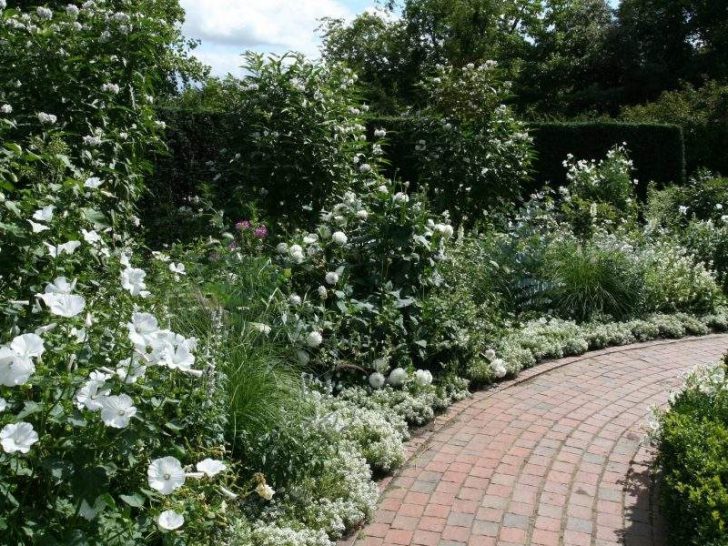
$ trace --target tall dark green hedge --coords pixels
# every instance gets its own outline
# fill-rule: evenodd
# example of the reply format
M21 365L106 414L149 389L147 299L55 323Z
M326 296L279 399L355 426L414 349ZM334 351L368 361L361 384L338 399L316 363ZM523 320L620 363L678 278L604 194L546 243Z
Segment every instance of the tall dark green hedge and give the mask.
M530 123L529 128L534 140L536 158L533 170L533 184L524 189L524 196L547 185L560 186L566 183L566 170L562 164L569 152L579 159L602 159L611 147L625 142L635 165L635 177L640 180L639 195L645 198L648 182L653 181L660 185L672 183L683 184L686 178L685 147L682 129L675 125L601 122L571 123L564 122ZM412 154L415 143L422 137L413 133L411 120L405 118L382 117L370 119L370 130L381 127L388 130L389 146L387 156L390 162L390 174L416 182L417 166L414 162Z
M537 155L535 164L534 181L537 188L546 185L563 185L566 181L566 173L563 162L567 154L571 153L578 159L602 159L608 150L615 145L625 143L635 167L634 175L640 182L638 193L643 199L646 195L647 184L652 181L662 186L670 184L683 184L686 178L685 147L682 129L674 125L620 123L608 122L566 123L555 122L551 123L531 123L530 127Z

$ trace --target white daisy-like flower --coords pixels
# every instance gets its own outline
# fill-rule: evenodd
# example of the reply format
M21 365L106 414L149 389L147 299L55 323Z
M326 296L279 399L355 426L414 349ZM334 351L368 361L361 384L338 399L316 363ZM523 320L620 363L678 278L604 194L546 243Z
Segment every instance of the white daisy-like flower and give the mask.
M51 314L58 316L69 318L74 317L82 313L85 307L85 300L83 296L70 294L47 293L36 296L43 301L48 307Z
M204 473L207 477L213 477L222 472L226 470L226 466L224 462L216 459L206 458L196 464L196 469L200 472Z
M375 372L369 375L368 381L371 387L375 389L379 389L383 387L386 381L386 380L383 374L379 372Z
M275 491L272 487L264 483L260 483L256 488L256 493L262 498L269 501L274 497Z
M20 422L13 424L7 424L0 432L0 444L6 453L13 453L17 452L24 453L28 453L31 446L39 440L39 436L34 430L32 424L25 422Z
M308 334L306 340L307 346L314 348L320 346L323 341L323 337L321 333L317 331L313 331Z
M30 377L35 371L35 366L30 359L22 357L8 347L0 347L0 385L11 387L22 385L26 383Z
M348 242L348 238L346 234L343 232L339 231L332 233L332 240L337 244L342 246L346 244Z
M98 177L90 177L86 179L84 183L84 187L91 189L98 189L103 183L103 181Z
M408 376L407 372L403 368L399 367L392 370L389 375L387 381L391 385L397 387L403 385L406 380Z
M127 267L121 274L122 288L128 291L133 296L138 296L145 297L149 295L145 282L146 272L142 269Z
M32 220L28 220L28 221L31 226L32 232L35 233L40 233L44 231L46 231L50 229L49 227L39 223L33 222Z
M336 285L339 281L339 274L335 272L328 272L325 277L326 283L330 285Z
M149 486L164 495L169 495L184 484L185 480L185 473L179 460L174 457L168 456L153 460L149 465L147 473Z
M117 396L115 395L104 397L101 401L101 417L104 423L110 427L119 429L126 428L129 424L131 418L137 413L137 409L133 404L133 400L127 394L122 394Z
M53 219L55 207L54 205L50 205L37 210L33 214L33 219L42 222L49 222Z
M422 387L430 385L433 381L433 377L430 371L420 369L415 372L415 381L418 386Z
M171 531L178 529L184 524L184 519L183 515L173 510L168 510L161 512L157 519L157 524L162 530Z

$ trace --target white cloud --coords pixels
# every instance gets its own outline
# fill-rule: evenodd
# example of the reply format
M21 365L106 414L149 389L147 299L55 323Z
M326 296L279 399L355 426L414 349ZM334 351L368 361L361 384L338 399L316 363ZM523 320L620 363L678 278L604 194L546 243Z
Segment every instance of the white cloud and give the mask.
M202 40L202 46L195 51L199 58L212 66L217 74L223 74L240 65L240 53L247 49L281 52L289 50L300 51L313 58L319 55L319 41L316 31L322 17L351 18L354 14L338 0L180 0L186 12L186 20L183 30L187 37Z

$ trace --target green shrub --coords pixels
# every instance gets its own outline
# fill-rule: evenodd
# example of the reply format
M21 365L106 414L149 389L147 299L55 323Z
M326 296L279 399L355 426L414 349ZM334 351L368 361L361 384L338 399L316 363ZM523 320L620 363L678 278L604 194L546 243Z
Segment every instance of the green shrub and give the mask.
M668 537L671 544L680 545L722 545L728 543L728 430L728 391L726 387L726 362L713 368L702 367L693 372L687 380L686 389L673 399L668 410L660 420L661 428L659 435L659 464L662 470L663 484L661 488L662 510L669 527Z

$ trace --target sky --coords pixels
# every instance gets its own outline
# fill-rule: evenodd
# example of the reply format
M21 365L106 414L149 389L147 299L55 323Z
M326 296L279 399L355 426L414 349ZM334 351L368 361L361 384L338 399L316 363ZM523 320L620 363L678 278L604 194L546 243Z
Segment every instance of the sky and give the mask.
M320 18L327 17L350 19L365 10L374 8L377 0L180 0L186 11L186 20L183 30L187 37L201 40L202 44L195 50L195 54L205 63L213 67L213 74L221 76L230 73L240 76L241 52L250 49L263 52L283 53L292 49L316 58L319 54L319 42L316 31Z
M319 39L316 32L320 19L324 17L351 19L357 14L376 7L376 0L180 0L186 11L186 20L183 30L187 37L201 40L201 44L194 52L205 64L212 66L214 75L223 76L228 73L241 76L241 52L251 49L262 52L283 53L290 50L300 51L313 58L319 55ZM610 0L613 5L619 0Z

